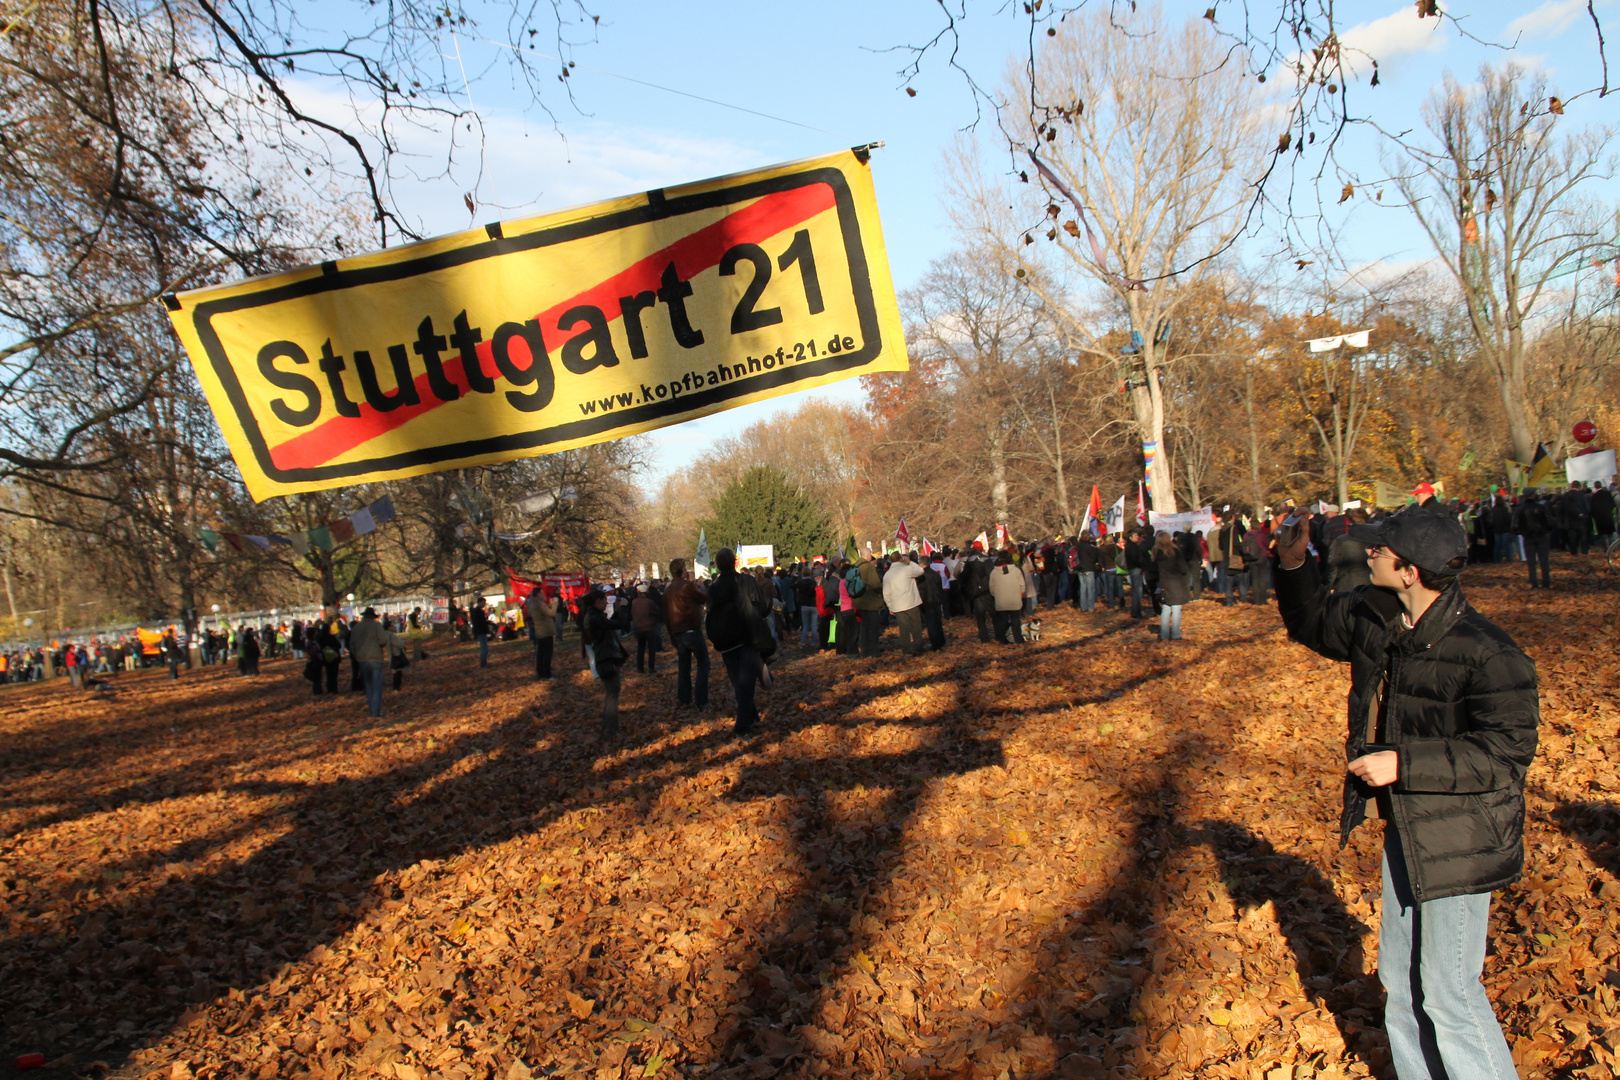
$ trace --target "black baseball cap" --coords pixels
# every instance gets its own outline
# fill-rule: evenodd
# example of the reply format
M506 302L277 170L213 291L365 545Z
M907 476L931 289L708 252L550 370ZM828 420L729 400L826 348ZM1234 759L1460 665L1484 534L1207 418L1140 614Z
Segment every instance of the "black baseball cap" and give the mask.
M1459 521L1451 517L1412 507L1379 521L1353 525L1347 534L1352 538L1369 546L1384 546L1409 563L1431 573L1453 575L1461 572L1461 566L1449 568L1448 563L1460 557L1466 559L1468 552L1466 533Z

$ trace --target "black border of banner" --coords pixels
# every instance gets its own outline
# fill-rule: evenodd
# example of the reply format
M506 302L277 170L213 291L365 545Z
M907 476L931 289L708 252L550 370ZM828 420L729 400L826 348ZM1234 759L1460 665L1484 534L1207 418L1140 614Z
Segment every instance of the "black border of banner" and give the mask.
M853 196L842 170L834 167L819 168L668 199L651 192L646 205L514 237L497 237L456 249L380 266L346 269L325 267L322 274L262 291L197 304L193 324L264 474L275 482L294 483L327 480L564 443L696 409L770 389L862 366L880 354L884 345ZM394 281L494 257L544 247L822 183L833 189L863 342L857 351L778 368L700 391L533 431L450 443L335 465L285 469L275 466L260 428L211 321L217 315L337 290ZM694 367L709 364L693 357Z

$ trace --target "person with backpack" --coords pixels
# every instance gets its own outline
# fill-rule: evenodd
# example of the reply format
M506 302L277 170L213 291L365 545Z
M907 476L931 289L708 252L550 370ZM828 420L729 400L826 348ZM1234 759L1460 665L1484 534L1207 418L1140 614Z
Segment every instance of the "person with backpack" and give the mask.
M1246 602L1249 598L1250 580L1247 563L1242 548L1245 530L1236 513L1228 512L1218 533L1220 549L1224 555L1224 564L1221 576L1221 590L1223 594L1223 606L1232 606L1236 603Z
M1541 500L1536 489L1527 489L1514 515L1513 529L1521 538L1531 589L1536 588L1536 568L1539 563L1541 570L1541 588L1550 589L1550 563L1552 520L1547 507Z
M879 656L883 625L882 616L884 604L882 581L875 558L869 554L846 577L858 620L858 655L872 660Z
M979 543L973 542L971 552L963 564L961 574L962 587L967 608L971 611L975 618L979 642L991 644L994 601L989 588L989 574L991 565Z

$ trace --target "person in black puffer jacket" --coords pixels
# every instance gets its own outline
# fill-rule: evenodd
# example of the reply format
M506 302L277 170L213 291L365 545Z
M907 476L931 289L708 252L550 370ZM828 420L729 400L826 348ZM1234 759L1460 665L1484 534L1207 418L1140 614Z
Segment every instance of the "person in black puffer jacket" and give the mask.
M1306 559L1303 531L1277 520L1278 602L1290 638L1329 658L1350 663L1348 759L1341 828L1341 846L1373 803L1386 823L1378 974L1388 994L1385 1023L1398 1076L1517 1075L1480 979L1485 955L1491 893L1519 879L1524 865L1524 777L1536 750L1539 712L1535 666L1507 635L1467 604L1455 574L1466 564L1467 540L1461 524L1449 517L1411 509L1381 522L1355 526L1351 534L1367 545L1371 585L1332 595L1318 588L1316 562Z

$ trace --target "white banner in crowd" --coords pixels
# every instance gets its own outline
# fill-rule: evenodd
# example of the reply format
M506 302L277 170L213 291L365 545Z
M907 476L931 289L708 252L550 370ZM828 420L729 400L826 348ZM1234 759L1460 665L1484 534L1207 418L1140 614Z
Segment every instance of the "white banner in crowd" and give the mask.
M737 564L738 568L753 567L775 567L774 550L773 545L739 545L737 552Z
M1617 459L1615 450L1608 450L1594 453L1566 458L1564 464L1567 479L1571 481L1608 483L1620 470L1617 466Z
M1217 527L1212 507L1206 507L1200 510L1176 513L1162 513L1155 511L1149 511L1150 524L1155 531L1164 531L1172 533L1191 531L1198 533L1208 533Z

